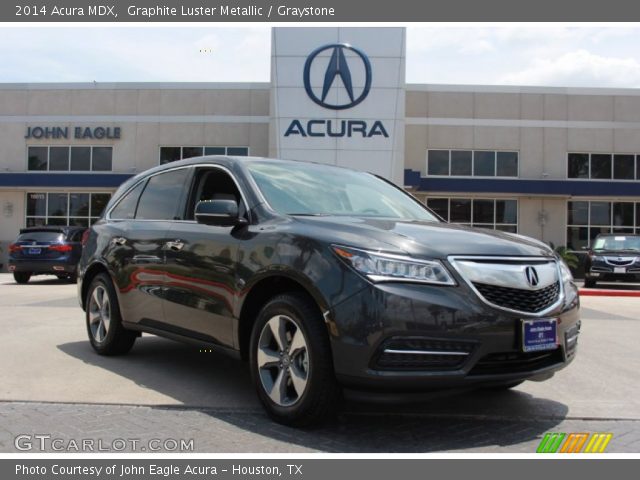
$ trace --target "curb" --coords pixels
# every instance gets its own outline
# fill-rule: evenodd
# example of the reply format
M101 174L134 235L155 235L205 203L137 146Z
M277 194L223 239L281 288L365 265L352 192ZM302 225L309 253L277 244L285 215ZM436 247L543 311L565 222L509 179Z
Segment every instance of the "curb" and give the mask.
M579 296L589 296L612 297L640 297L640 290L636 291L620 290L607 290L593 289L589 289L579 288Z

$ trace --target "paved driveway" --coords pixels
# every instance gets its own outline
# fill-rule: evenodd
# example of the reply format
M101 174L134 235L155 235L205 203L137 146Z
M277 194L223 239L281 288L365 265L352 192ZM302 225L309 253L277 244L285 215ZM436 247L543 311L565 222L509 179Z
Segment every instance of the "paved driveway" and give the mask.
M0 451L13 452L16 435L44 434L59 439L58 446L65 449L82 439L100 439L111 449L115 438L127 440L126 450L146 451L149 439L193 439L192 450L206 452L286 452L309 451L344 452L415 452L454 451L533 452L545 432L612 432L614 436L607 452L640 452L640 341L640 298L583 297L583 332L580 339L580 353L572 365L545 383L527 382L509 393L478 392L435 393L417 403L400 405L371 404L348 401L339 419L316 430L301 431L278 426L264 416L253 391L246 365L218 354L200 352L197 348L146 335L139 339L131 353L124 357L101 357L93 353L86 339L83 313L77 304L74 286L50 277L36 277L27 285L16 285L10 275L0 273L0 373ZM130 439L141 442L132 447ZM163 447L171 451L171 441Z

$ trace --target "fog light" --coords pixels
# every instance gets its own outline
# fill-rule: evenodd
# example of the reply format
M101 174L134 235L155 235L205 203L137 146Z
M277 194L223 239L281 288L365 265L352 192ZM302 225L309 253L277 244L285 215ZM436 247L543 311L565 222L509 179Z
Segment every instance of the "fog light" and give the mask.
M55 266L54 265L53 270L58 271L63 271L64 269L64 267L59 266Z

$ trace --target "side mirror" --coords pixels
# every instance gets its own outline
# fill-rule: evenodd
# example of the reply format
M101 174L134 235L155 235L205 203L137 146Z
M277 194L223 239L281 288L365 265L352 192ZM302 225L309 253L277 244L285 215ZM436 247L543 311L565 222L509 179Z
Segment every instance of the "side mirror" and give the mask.
M216 226L234 226L246 223L246 219L240 217L238 205L234 200L219 199L217 200L206 200L198 202L195 209L195 220L199 223Z

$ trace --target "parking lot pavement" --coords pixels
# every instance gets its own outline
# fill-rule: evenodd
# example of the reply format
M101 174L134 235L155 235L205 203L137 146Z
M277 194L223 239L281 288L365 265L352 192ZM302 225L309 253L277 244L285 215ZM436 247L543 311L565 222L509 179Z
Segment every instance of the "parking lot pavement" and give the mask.
M109 446L114 439L139 439L143 446L148 439L193 439L193 450L204 452L421 452L448 451L533 452L545 432L613 432L607 452L640 452L640 382L636 381L640 365L638 298L584 297L582 303L583 326L578 357L573 364L545 383L527 382L510 392L434 393L419 403L388 405L348 402L338 419L316 430L300 431L276 425L263 414L253 391L246 365L223 356L151 336L142 336L127 357L97 357L87 342L83 315L75 296L75 287L51 277L35 277L28 285L16 285L10 275L0 273L0 370L0 452L15 452L14 439L19 434L47 434L63 440L102 439Z

